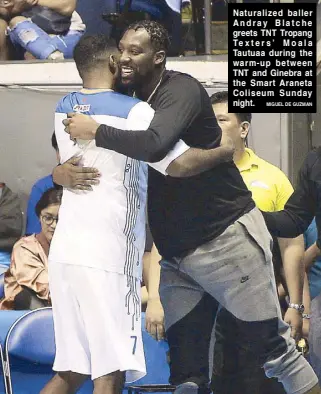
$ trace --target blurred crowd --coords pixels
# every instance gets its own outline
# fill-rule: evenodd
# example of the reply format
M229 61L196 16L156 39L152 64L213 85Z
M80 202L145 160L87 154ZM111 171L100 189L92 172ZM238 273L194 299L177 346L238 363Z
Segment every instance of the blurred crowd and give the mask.
M86 30L86 12L80 14L77 10L77 0L0 0L0 60L31 60L35 59L48 60L56 60L71 59L75 45L86 31L93 33L92 20ZM186 0L183 4L181 0L155 0L151 1L137 0L117 0L106 3L106 7L110 12L101 9L100 18L105 20L106 31L115 41L115 46L123 30L134 20L148 19L161 21L171 34L171 47L168 55L179 56L181 49L181 36L182 18L181 11L182 7L190 6L190 0ZM91 5L87 6L89 13ZM86 9L83 4L82 8Z

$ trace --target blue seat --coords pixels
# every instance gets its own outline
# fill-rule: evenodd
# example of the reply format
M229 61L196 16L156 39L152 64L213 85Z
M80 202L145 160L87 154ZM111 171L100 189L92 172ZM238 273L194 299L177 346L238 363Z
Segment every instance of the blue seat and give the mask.
M11 261L11 252L6 252L2 250L0 250L0 265L4 267L9 268Z
M8 394L38 394L42 388L50 379L54 374L52 367L55 355L54 332L52 314L52 309L48 307L35 310L26 313L17 319L12 325L5 339L4 362L8 388ZM164 390L157 391L157 387L161 388L168 383L169 373L169 367L167 361L167 354L168 346L165 341L157 342L146 332L144 314L143 315L142 323L143 331L143 339L147 370L147 375L135 383L135 385L127 385L124 391L129 393L152 392L156 393L160 392L164 392ZM85 384L77 393L84 394L92 393L93 387L92 383L89 379ZM168 392L169 386L166 387ZM157 385L152 387L149 385Z
M0 378L0 394L8 393L7 381L3 370L3 366L7 364L4 363L3 346L4 348L5 339L10 328L14 322L24 314L27 312L25 311L13 311L1 310L0 313L0 351L1 355Z
M4 293L4 272L0 274L0 299L2 299L3 298L5 294ZM0 268L1 270L1 266Z
M5 342L4 358L6 367L5 370L8 384L9 394L37 394L51 378L54 374L52 367L55 355L54 331L52 313L52 309L48 307L30 311L19 318L11 327L7 335ZM92 381L88 381L78 392L83 394L88 393L92 393Z
M127 385L128 394L135 393L151 392L155 393L166 392L170 392L174 391L174 388L168 384L170 372L169 371L169 367L167 359L168 346L167 342L154 340L145 329L145 315L143 312L142 317L142 332L147 374L141 379L132 384Z
M5 371L4 373L5 364L3 356L3 351L1 343L0 345L0 356L1 364L0 369L1 367L0 374L0 393L3 394L8 394L8 391L7 382L5 378Z

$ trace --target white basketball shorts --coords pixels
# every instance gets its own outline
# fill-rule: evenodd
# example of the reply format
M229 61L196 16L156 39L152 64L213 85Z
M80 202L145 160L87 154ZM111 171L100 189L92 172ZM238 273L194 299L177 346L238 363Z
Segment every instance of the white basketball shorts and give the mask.
M91 376L92 380L116 371L126 371L126 382L133 382L144 376L146 372L141 330L141 285L138 279L115 273L88 267L50 262L49 267L49 283L52 301L56 344L56 355L53 369L60 372L71 371Z

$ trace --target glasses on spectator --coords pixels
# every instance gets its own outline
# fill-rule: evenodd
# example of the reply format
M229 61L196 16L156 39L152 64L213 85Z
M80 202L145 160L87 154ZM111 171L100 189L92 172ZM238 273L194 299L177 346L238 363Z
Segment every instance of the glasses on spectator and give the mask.
M49 215L41 215L41 217L45 224L49 226L50 225L54 222L58 223L58 217L56 217Z

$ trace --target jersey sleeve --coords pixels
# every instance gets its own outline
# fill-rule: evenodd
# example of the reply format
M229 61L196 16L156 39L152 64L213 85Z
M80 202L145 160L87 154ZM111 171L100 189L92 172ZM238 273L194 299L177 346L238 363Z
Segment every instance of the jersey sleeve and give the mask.
M155 112L146 102L140 102L133 107L130 112L127 118L127 126L128 130L147 130L149 127L154 116ZM164 175L167 175L167 169L171 163L185 152L190 148L183 140L179 140L175 145L162 160L154 163L146 163L150 166L156 170Z
M74 143L70 138L69 134L65 132L65 127L62 123L64 119L67 119L67 111L64 107L64 99L58 103L55 114L55 133L57 141L59 151L60 159L60 163L62 164L71 158L71 157L79 155L81 152L77 144Z

